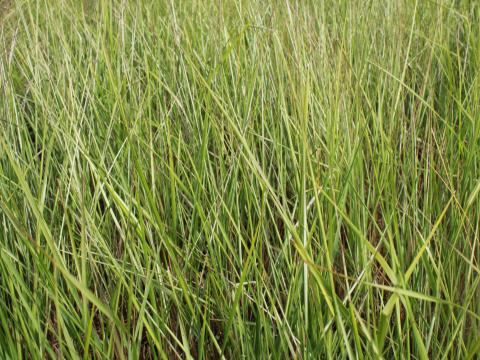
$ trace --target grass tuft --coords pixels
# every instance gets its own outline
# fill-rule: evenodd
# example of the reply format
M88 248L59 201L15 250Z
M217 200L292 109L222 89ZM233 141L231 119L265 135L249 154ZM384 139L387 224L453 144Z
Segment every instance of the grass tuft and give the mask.
M480 231L480 8L476 1L332 1L178 1L0 0L0 358L293 358L476 358L480 351L479 251Z

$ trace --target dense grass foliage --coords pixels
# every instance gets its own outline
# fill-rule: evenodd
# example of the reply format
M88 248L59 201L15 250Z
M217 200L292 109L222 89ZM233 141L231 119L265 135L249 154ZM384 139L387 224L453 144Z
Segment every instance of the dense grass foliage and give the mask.
M19 0L0 3L0 358L293 358L474 358L480 349L479 253L480 226L480 6L477 1L291 0L197 0L127 1Z

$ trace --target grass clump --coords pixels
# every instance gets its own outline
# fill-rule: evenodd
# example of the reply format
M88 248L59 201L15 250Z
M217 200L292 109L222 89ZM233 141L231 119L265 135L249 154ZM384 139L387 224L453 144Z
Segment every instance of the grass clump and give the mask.
M230 1L122 1L25 0L1 2L0 25L0 358L288 358L474 358L480 350L479 252L480 216L480 8L476 1Z

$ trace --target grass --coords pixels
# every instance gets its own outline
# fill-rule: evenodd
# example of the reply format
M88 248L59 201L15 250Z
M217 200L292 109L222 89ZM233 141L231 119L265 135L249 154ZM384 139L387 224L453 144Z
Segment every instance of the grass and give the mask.
M0 2L0 358L358 358L475 358L480 352L479 254L480 211L480 3L464 0L415 1L345 0L126 1L21 0Z

